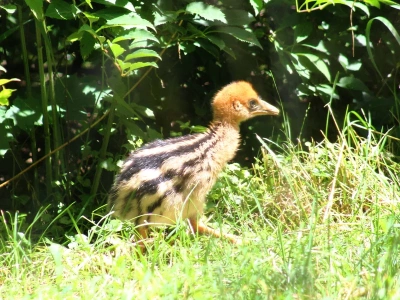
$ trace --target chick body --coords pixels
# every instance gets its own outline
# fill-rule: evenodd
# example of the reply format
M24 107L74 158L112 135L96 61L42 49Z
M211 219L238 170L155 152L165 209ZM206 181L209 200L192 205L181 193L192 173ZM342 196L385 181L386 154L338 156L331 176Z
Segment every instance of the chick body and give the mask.
M132 221L139 225L173 224L179 219L189 219L192 225L198 227L197 218L202 215L207 194L214 184L218 175L224 167L235 155L240 143L239 123L256 115L278 114L279 110L260 99L249 83L241 81L232 83L217 93L212 102L214 118L209 128L206 132L151 142L130 154L124 163L119 174L117 175L109 196L108 204L118 218ZM205 228L205 232L216 235L212 229ZM141 234L146 235L144 229Z

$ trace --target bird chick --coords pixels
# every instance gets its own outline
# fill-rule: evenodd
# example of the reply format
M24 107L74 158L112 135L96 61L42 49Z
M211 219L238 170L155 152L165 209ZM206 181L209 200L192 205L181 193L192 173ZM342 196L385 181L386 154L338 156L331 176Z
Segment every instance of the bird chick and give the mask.
M240 143L239 124L244 121L253 117L263 115L279 115L279 110L275 107L260 99L249 82L238 81L230 84L221 89L212 100L213 120L206 132L151 142L135 151L126 159L111 189L108 201L109 209L114 211L114 216L124 220L130 220L138 226L138 232L143 238L147 238L148 226L168 224L173 224L179 219L188 219L190 224L194 231L221 237L218 231L208 227L198 219L203 213L206 196L214 184L218 175L224 167L235 155ZM232 235L223 235L233 242L237 241L236 237Z

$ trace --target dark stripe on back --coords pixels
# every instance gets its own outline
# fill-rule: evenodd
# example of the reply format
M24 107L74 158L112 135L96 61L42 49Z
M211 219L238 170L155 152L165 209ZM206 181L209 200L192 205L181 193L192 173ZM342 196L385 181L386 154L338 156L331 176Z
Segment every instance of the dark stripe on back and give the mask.
M150 143L141 148L135 152L134 151L128 159L131 161L129 166L125 168L125 170L117 176L116 181L118 183L122 181L128 180L143 169L159 169L165 160L171 157L181 156L187 153L192 152L199 148L200 145L206 142L210 139L216 134L217 126L212 128L202 137L191 144L186 145L182 145L171 151L168 151L154 155L143 156L139 158L136 158L136 154L142 153L149 149L165 146L175 143L179 141L188 140L187 136L179 137L166 140L158 140ZM196 138L200 135L191 135L189 141ZM212 147L217 142L212 142ZM206 151L209 150L210 147L207 147Z
M153 213L157 208L161 206L164 199L173 193L175 194L179 194L183 192L184 186L184 185L188 184L186 182L188 178L188 176L186 176L182 178L182 181L173 185L172 190L169 190L165 192L163 196L162 196L156 201L147 207L147 213Z
M172 170L169 170L164 174L156 178L151 180L145 181L140 185L136 191L136 196L135 198L139 201L146 195L152 195L156 193L159 185L164 182L168 181L172 179L177 175L177 171L170 169Z
M147 207L147 213L151 213L157 208L161 206L163 201L165 197L164 195L162 198L161 196L158 200Z

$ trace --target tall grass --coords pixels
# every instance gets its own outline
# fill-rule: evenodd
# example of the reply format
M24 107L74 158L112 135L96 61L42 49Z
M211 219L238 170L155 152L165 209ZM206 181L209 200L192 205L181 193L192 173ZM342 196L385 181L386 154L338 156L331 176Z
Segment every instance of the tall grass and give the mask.
M200 299L400 299L399 234L400 166L386 149L389 134L377 133L365 119L354 113L349 113L337 141L310 142L296 145L288 142L280 146L279 151L272 151L267 140L261 139L262 155L251 170L242 169L236 164L229 165L210 194L207 213L212 226L242 236L243 244L239 246L207 236L191 236L184 221L166 231L154 230L145 255L130 241L135 229L133 225L104 217L94 218L98 221L71 219L76 229L64 244L52 243L46 234L41 236L38 243L31 244L29 235L17 216L2 215L3 227L0 232L4 236L0 243L0 298L9 299L27 298L40 299L111 299L158 299L162 298L181 299L193 298ZM79 222L91 222L91 229L86 232L79 232Z

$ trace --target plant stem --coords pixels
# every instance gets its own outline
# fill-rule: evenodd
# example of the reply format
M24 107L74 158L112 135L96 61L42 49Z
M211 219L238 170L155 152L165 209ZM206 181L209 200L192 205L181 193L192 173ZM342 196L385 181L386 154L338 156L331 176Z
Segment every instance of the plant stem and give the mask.
M37 46L38 54L38 67L40 79L41 89L42 110L43 114L43 128L44 132L45 148L44 155L47 156L45 160L46 172L45 180L47 196L50 196L52 192L52 174L51 157L47 155L51 152L51 145L49 125L48 106L48 102L46 86L44 70L43 53L43 49L41 37L41 22L35 19L36 35Z
M92 185L91 191L91 195L93 196L97 194L98 187L99 185L102 172L102 165L104 161L106 154L111 133L116 105L117 101L114 97L118 97L115 93L113 100L111 107L110 106L109 114L106 127L104 133L104 135L101 148L99 154L99 156L95 174Z
M51 42L47 33L45 19L42 19L40 25L41 32L43 39L46 52L49 86L49 92L48 97L50 104L52 108L52 128L53 148L58 148L61 144L61 132L59 124L59 119L57 115L57 106L55 92L55 86L53 68L54 70L53 63L54 59L53 59ZM53 174L54 180L59 180L60 164L63 172L65 170L65 166L63 156L63 151L55 153L53 168Z
M32 96L32 88L30 78L29 62L26 44L25 33L22 15L22 11L21 6L17 6L18 12L18 20L20 33L21 45L23 55L24 67L24 72L26 84L27 92L27 101L32 101L33 97ZM30 132L31 149L32 157L32 163L35 163L37 160L37 145L35 133L35 127L34 124ZM34 188L33 199L38 204L40 204L37 196L39 192L39 185L38 170L35 168L33 171L33 184Z

